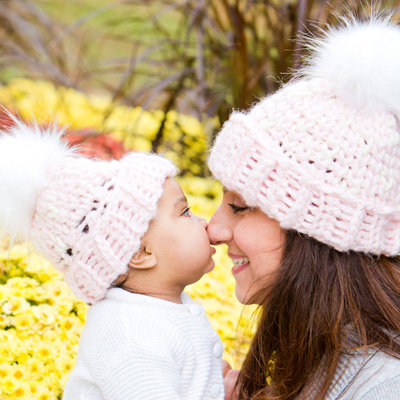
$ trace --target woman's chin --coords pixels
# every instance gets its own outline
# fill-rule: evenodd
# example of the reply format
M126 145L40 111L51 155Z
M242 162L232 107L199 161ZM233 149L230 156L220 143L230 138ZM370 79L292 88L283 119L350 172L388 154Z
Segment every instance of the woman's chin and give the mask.
M254 297L254 293L248 293L250 292L243 293L236 285L235 294L237 299L241 304L246 305L256 305L260 304Z
M236 288L235 293L237 299L240 303L244 305L248 305L249 297L242 293L241 291Z

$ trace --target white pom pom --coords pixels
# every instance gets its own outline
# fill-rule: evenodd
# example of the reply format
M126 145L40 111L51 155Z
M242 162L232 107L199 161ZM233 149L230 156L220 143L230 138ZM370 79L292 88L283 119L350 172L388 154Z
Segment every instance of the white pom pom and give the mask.
M73 152L61 139L63 131L58 131L53 125L46 129L39 128L36 124L29 127L13 116L8 114L15 124L8 133L0 132L0 228L1 236L9 236L11 243L16 239L27 239L30 225L34 214L37 197L47 182L47 172L54 163Z
M384 18L374 15L366 22L358 22L354 19L343 19L342 27L329 29L322 39L315 39L309 46L313 52L308 65L303 71L306 76L324 78L330 80L336 86L337 94L353 105L367 110L386 109L396 113L400 113L400 27L388 18Z

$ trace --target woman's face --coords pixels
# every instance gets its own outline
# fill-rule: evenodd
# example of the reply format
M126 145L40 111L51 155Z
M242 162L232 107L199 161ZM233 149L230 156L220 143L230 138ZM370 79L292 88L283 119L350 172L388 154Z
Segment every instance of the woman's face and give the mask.
M273 273L277 271L280 264L285 236L284 232L276 220L270 218L258 208L249 208L240 195L232 191L224 190L223 200L220 206L214 214L209 223L207 229L210 241L213 245L226 244L228 248L228 254L233 263L232 273L236 281L236 295L239 301L244 304L258 303L258 299L251 299L257 291L269 283Z

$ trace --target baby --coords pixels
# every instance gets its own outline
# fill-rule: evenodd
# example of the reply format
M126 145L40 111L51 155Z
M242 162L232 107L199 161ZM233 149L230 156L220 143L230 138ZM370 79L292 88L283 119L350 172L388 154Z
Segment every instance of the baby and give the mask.
M65 387L63 399L67 400L224 399L221 359L223 348L219 336L211 327L205 315L203 307L195 303L184 292L185 286L195 282L214 267L212 256L215 251L210 245L206 230L206 221L192 214L182 190L174 177L176 169L169 161L158 155L139 153L129 153L119 161L102 161L85 158L67 146L55 128L42 129L35 126L29 127L15 119L15 125L10 132L0 134L0 227L12 239L21 237L29 241L64 274L66 281L77 296L91 305L87 314L86 325L80 342L76 365Z

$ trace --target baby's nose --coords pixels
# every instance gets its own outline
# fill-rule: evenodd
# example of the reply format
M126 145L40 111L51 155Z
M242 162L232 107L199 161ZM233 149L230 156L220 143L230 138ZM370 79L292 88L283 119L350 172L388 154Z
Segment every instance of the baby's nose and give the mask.
M199 222L202 224L205 229L206 229L208 224L206 220L204 218L198 217L199 218Z
M207 228L207 222L204 218L197 216L199 215L193 214L192 213L192 217L194 217L199 223L203 225L204 228Z

